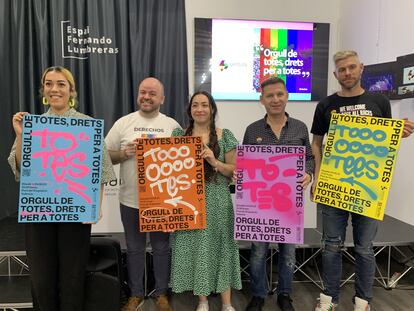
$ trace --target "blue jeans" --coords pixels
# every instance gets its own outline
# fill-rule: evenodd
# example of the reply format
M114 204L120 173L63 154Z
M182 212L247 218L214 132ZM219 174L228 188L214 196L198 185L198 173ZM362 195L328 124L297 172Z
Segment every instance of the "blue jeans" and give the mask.
M377 233L378 221L374 219L321 204L317 205L322 208L323 234L322 240L323 246L322 258L323 270L322 276L325 284L324 294L331 296L335 304L339 303L340 282L342 275L342 251L344 244L349 215L351 214L352 219L355 263L355 286L356 296L369 302L371 301L373 295L372 290L375 274L375 257L372 243Z
M127 260L128 282L131 292L131 296L137 296L142 297L147 293L144 293L144 277L145 267L146 241L147 233L139 232L139 220L138 209L133 208L120 204L121 218L124 228L126 238L127 250ZM149 235L153 253L153 266L155 282L155 290L152 296L158 296L167 292L170 272L170 255L169 234L161 232L150 232Z
M251 289L252 295L258 297L265 298L268 293L268 288L266 268L266 259L269 246L269 243L265 242L252 242L250 260L250 267ZM292 283L295 264L295 244L284 244L280 243L279 245L278 276L277 294L291 294L292 290Z

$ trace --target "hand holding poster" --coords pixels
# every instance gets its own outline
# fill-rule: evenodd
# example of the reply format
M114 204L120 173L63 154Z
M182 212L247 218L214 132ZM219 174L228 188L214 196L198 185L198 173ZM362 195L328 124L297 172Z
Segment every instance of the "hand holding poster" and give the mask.
M136 158L138 170L138 188L140 223L140 231L145 232L178 230L189 230L205 228L206 224L203 159L200 155L203 145L200 137L164 137L166 138L138 139Z
M299 244L303 243L304 202L303 197L303 189L301 185L305 170L305 146L255 145L238 145L237 150L237 171L235 225L234 234L236 240L256 241Z
M403 120L358 116L343 114L332 114L317 185L314 196L314 201L351 212L382 220L384 215L387 199L404 125Z
M19 222L96 222L99 216L103 129L104 120L32 115L25 115L23 122L21 170L19 205Z

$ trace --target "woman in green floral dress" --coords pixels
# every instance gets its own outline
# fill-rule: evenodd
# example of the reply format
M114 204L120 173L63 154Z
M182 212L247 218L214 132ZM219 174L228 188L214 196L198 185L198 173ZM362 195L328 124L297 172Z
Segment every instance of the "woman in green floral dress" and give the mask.
M202 155L204 159L207 228L200 230L179 231L175 232L172 247L171 287L174 292L178 293L190 290L199 297L198 311L209 311L207 296L212 292L221 294L223 306L221 311L231 311L235 310L231 305L231 289L241 289L240 267L238 245L233 236L234 215L232 202L228 186L228 179L232 177L235 166L237 140L229 130L216 128L215 123L217 108L215 101L208 92L197 92L192 96L187 111L190 121L188 128L184 130L178 129L173 131L173 136L197 136L202 137L205 146Z

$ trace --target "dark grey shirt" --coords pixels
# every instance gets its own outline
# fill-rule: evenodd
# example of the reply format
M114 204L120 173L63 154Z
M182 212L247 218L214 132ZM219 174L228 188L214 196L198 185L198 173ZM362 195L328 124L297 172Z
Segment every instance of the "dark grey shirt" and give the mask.
M313 177L314 167L314 160L310 144L308 130L307 126L302 121L292 118L286 113L287 119L285 126L283 127L279 138L275 135L267 121L267 115L263 118L249 125L246 129L243 141L243 144L248 145L285 145L306 146L306 172Z

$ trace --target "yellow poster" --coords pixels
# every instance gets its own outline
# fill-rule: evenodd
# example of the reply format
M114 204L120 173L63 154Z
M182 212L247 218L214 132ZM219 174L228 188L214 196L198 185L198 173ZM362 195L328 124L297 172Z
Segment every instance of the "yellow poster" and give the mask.
M314 195L314 201L320 203L351 212L364 215L379 220L383 219L388 195L404 125L403 120L341 114L334 113L331 117L331 121L324 150L316 189Z

